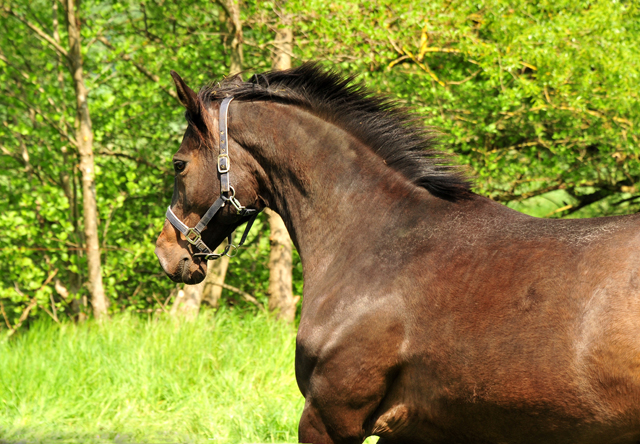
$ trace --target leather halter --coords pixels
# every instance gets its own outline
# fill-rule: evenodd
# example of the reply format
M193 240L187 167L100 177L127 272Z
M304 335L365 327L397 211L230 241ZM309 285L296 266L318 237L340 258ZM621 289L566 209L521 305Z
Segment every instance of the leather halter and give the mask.
M229 174L230 168L230 159L228 153L228 127L227 122L229 105L234 97L227 97L221 102L219 114L219 153L217 161L217 169L220 177L221 191L220 196L202 217L198 224L194 228L190 228L177 218L169 205L165 216L173 226L185 236L186 240L197 248L201 252L192 255L196 257L202 257L206 260L214 260L228 254L230 248L236 249L244 244L250 229L260 210L246 208L235 198L235 190L230 184ZM233 231L228 237L228 243L224 250L221 254L217 254L202 241L201 234L210 221L227 202L231 203L236 209L238 215L242 217L250 216L240 242L237 246L232 244Z

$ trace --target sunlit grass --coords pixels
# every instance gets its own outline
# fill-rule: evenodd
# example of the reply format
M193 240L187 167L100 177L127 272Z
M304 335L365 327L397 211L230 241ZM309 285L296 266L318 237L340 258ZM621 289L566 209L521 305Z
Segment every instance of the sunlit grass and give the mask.
M212 442L221 443L296 442L298 420L304 403L295 382L294 361L295 332L293 328L270 319L265 315L243 315L223 310L215 315L201 315L196 321L187 322L166 318L143 320L127 316L119 316L106 323L89 322L81 325L39 323L17 337L0 341L0 438L6 442L49 443L189 443Z

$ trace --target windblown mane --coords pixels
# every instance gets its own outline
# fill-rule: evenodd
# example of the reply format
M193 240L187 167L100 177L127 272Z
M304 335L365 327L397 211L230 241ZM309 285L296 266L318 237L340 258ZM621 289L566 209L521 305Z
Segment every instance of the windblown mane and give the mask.
M275 101L299 106L342 128L359 139L383 159L388 166L403 174L408 180L440 197L454 199L469 195L471 183L458 167L449 163L450 156L434 149L437 145L437 133L421 124L395 101L372 93L361 83L354 81L354 76L345 76L334 70L327 70L317 63L307 63L297 68L283 71L274 71L256 75L247 82L242 82L239 76L229 78L218 84L207 86L198 93L204 105L231 95L237 100L254 101Z

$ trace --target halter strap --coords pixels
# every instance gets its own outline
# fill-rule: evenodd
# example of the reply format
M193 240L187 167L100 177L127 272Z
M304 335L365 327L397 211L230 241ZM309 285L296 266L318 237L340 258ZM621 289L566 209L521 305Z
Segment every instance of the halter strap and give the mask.
M228 136L227 138L228 127L227 123L228 119L228 111L230 103L233 99L233 97L227 97L221 102L219 113L219 152L217 164L218 171L220 174L221 194L228 193L230 192L229 174L230 166L230 159L228 155Z
M219 154L217 160L217 170L220 176L221 192L219 197L203 216L194 228L190 228L177 218L169 205L166 214L167 220L185 236L186 240L197 248L200 252L193 255L195 257L202 257L206 260L213 260L228 254L230 248L237 248L243 245L252 226L259 212L258 210L244 207L235 197L235 190L230 184L229 174L231 165L228 150L228 110L233 97L227 97L221 102L219 114ZM229 236L227 245L221 254L216 254L201 240L201 234L211 220L224 205L229 201L236 209L238 215L242 217L250 216L241 239L237 246L232 244L233 231Z

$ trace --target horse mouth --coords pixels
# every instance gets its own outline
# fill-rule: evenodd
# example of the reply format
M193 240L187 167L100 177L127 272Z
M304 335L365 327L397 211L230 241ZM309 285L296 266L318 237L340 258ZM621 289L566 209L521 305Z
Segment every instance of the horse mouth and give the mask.
M186 257L180 261L179 266L176 275L180 277L182 282L188 285L194 285L200 283L204 279L206 275L206 271L201 270L201 259L193 259ZM196 269L192 271L192 264L196 266Z
M177 283L184 283L189 285L193 285L201 282L205 278L207 271L207 262L199 257L191 257L183 253L177 263L172 263L171 258L166 256L159 245L155 251L157 257L163 270L170 279Z

